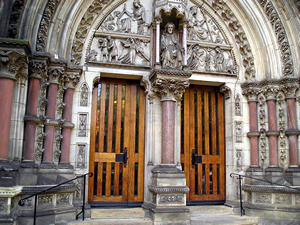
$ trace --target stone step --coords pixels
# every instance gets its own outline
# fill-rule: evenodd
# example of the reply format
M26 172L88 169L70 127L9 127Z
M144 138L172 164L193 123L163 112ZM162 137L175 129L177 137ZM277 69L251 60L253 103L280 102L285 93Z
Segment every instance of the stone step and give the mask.
M145 211L140 207L138 208L92 208L91 211L91 219L113 219L111 218L125 219L144 218L145 216Z
M89 225L152 225L152 223L151 219L145 218L124 219L111 218L111 219L106 218L104 219L88 219L84 221L79 221L81 220L75 221L77 222L68 223L68 225L82 225L80 224Z
M232 208L224 206L190 206L189 208L191 212L191 225L257 225L259 220L259 218L257 217L253 217L234 215L232 209Z

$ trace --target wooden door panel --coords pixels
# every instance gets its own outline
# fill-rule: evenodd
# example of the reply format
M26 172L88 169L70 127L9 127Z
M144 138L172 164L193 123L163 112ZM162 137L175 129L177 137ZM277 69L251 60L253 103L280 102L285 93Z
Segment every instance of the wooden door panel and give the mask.
M145 95L143 90L136 81L129 81L110 79L101 79L100 83L96 85L93 91L92 109L90 159L90 171L94 173L93 177L89 179L89 201L96 202L134 202L143 200L144 156L144 125ZM128 159L126 163L120 162L116 162L124 152L126 148Z
M181 139L182 145L181 160L185 173L190 191L187 196L187 201L208 201L225 200L225 157L224 153L225 149L224 132L224 101L222 96L217 88L197 86L191 86L185 93L183 98L181 114L182 118L182 132ZM201 158L200 162L193 165L192 162L192 156L193 152L197 155L197 159Z

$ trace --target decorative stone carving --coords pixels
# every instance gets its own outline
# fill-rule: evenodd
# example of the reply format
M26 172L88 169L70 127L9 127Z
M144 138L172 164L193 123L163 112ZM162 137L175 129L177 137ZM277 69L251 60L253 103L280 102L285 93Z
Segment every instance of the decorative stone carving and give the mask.
M35 142L36 144L34 156L36 162L41 163L43 155L44 150L43 145L45 135L46 135L44 131L44 125L45 119L44 121L40 121L42 122L37 126L36 131L36 135Z
M256 193L256 201L254 202L258 203L262 203L264 204L271 203L272 198L272 194L268 193Z
M150 58L146 53L144 50L143 45L144 42L142 42L138 39L130 38L125 41L120 41L121 45L123 48L122 52L119 58L120 62L126 64L135 64L136 62L136 56L139 55L144 61L149 62L150 62Z
M172 195L168 194L170 195L160 195L159 198L159 204L168 203L184 203L184 195L180 194L182 195L174 195L170 194Z
M171 0L156 0L154 5L155 7L155 17L160 17L161 10L165 15L169 15L170 16L173 9L176 9L176 17L179 18L183 18L185 15L187 11L187 1L185 0L175 0L177 1Z
M288 167L288 151L287 138L285 132L286 128L286 124L285 120L286 116L285 108L285 97L283 93L282 92L279 92L278 96L277 94L277 101L278 105L277 110L278 126L279 130L279 164L280 166L285 168Z
M81 74L80 73L82 72L78 71L76 72L74 71L67 71L65 77L64 75L64 79L65 87L68 88L74 89L78 83L80 79Z
M76 161L76 168L79 169L85 169L86 167L86 150L87 144L83 143L83 144L81 143L79 144L77 144L77 148Z
M37 37L36 50L39 52L45 52L46 50L46 45L48 36L48 32L52 18L58 5L60 2L60 0L49 0L43 13L43 18L42 16L41 22L39 26L39 29Z
M189 40L200 41L210 42L218 44L223 44L225 43L225 39L222 34L215 22L207 15L200 9L196 6L192 5L189 10L189 19L188 38Z
M238 93L235 97L235 116L242 116L242 109L241 102L241 98L239 94Z
M59 83L59 79L64 75L64 68L60 66L50 66L48 70L49 82L52 83L57 83L57 84Z
M294 72L292 56L288 39L283 25L281 21L278 13L270 0L259 0L258 1L262 7L266 14L271 24L277 38L278 43L280 47L281 54L281 59L283 63L283 75L292 77L294 76Z
M242 167L243 157L242 151L241 149L237 149L235 153L237 154L235 154L236 158L236 172L238 172L242 171Z
M289 194L277 194L276 192L275 197L275 202L276 204L285 205L289 205L290 203L291 201L292 203L292 196Z
M183 59L182 51L179 42L178 34L176 32L174 23L167 23L161 37L161 56L162 68L173 69L182 69Z
M100 61L107 62L117 62L118 57L119 55L117 46L115 40L110 37L112 36L108 36L106 37L105 37L98 39L100 52ZM97 54L94 61L96 61L96 58L98 54L96 51Z
M87 135L87 114L79 114L78 119L78 137L86 137Z
M94 0L86 12L81 20L75 35L75 38L72 47L72 53L71 62L76 65L80 64L83 48L83 43L84 43L91 25L96 17L96 16L100 15L101 10L109 3L113 1L110 0Z
M0 64L1 76L4 77L12 79L18 79L27 78L28 72L28 59L23 50L15 49L1 48L0 51Z
M243 141L243 128L242 130L243 122L241 121L235 121L235 142L238 143L242 143Z
M174 100L180 102L181 100L182 95L187 87L189 86L189 83L188 78L193 74L189 71L176 70L160 69L154 69L151 73L149 78L151 85L151 91L163 99Z
M53 206L53 196L51 195L39 195L38 198L38 207L41 208L48 208Z
M63 193L61 194L57 194L56 197L56 204L62 206L60 205L64 205L66 206L71 204L72 203L72 199L71 194L67 194L69 193L63 194Z
M141 86L144 86L145 88L145 93L150 104L153 104L153 99L154 101L155 94L152 90L151 82L150 81L148 76L145 77L144 75L141 81Z
M266 129L266 120L265 122L266 114L266 109L265 111L266 105L266 100L263 94L260 94L258 98L258 119L260 135L259 138L259 147L260 163L261 165L259 166L263 167L265 161L267 156L266 155L267 144Z
M80 89L80 106L87 107L88 105L88 98L89 94L88 93L89 89L87 83L83 83Z
M241 25L231 10L227 5L224 0L213 0L211 4L212 8L216 11L227 25L232 33L232 36L235 37L236 43L239 47L241 55L242 55L243 63L242 63L245 69L245 80L254 80L255 78L254 58L246 35Z
M30 76L31 78L42 79L43 76L44 78L47 71L47 64L46 60L42 59L32 59L30 62L30 68L29 66Z
M0 198L0 215L7 215L8 209L8 198Z
M8 29L8 37L11 38L16 38L18 33L18 29L20 24L21 18L23 12L27 1L25 0L16 0L13 4L13 6L11 12Z
M225 99L229 99L231 96L232 92L230 88L228 86L224 85L222 87L221 85L220 92L224 94L225 98Z
M54 157L54 161L58 162L60 161L61 151L61 144L63 137L62 132L63 120L59 120L59 124L58 125L55 129L55 144Z

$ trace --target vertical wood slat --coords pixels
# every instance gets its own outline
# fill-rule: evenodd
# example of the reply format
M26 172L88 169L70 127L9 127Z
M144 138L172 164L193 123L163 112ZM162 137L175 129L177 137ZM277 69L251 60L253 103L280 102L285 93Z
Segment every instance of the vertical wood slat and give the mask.
M202 129L202 122L203 124L202 117L202 110L203 104L201 96L201 90L198 89L197 92L197 99L198 105L197 103L198 110L197 108L198 116L197 124L198 130L198 148L197 153L198 155L202 155L202 150L203 146L202 137L203 132ZM198 191L199 195L202 195L203 191L202 190L202 183L203 185L202 176L202 165L200 164L198 164Z
M106 152L111 153L112 151L112 141L113 121L113 111L114 91L114 85L112 84L111 83L109 87L108 104L108 112L106 112L107 120L107 129L106 131L107 139L106 141L107 143L106 148L107 146ZM106 168L106 181L105 196L108 197L111 195L111 172L112 164L108 162L107 161Z
M130 87L131 96L130 101L130 126L129 133L130 131L129 137L130 135L129 148L129 156L130 160L128 164L128 168L130 172L129 176L130 178L128 181L128 200L133 202L134 198L134 188L135 168L135 159L134 161L135 155L135 143L136 123L136 92L137 90L136 85L132 84Z
M94 164L95 148L96 130L96 125L97 107L97 98L98 88L96 87L94 87L92 94L92 107L91 122L91 126L90 145L90 156L89 171L94 173ZM89 188L88 197L89 201L93 201L92 200L94 189L94 176L90 177L89 178Z
M125 104L124 123L124 145L123 143L124 148L127 148L128 152L128 158L129 156L130 158L129 152L130 154L129 142L130 144L130 135L129 131L130 121L130 106L129 104L131 96L129 95L131 94L129 85L126 85L125 96ZM123 174L122 197L123 201L127 201L128 197L128 177L129 163L131 159L129 158L128 161L127 166L125 167L123 167Z
M117 111L115 112L116 114L116 128L115 133L116 131L115 140L115 147L116 153L120 153L122 150L120 149L121 145L120 146L121 136L121 110L122 104L121 106L122 100L122 85L120 84L118 84L117 89ZM115 163L115 168L114 187L114 195L119 195L119 187L120 169L120 163Z
M190 164L191 157L191 153L189 147L189 117L190 119L189 112L189 100L190 90L189 90L185 92L184 97L184 132L184 163L186 180L186 184L190 187L191 187L190 177L191 163ZM187 196L187 200L190 200L190 194L188 191Z
M193 149L195 149L195 132L194 134L195 128L195 112L194 95L194 91L195 90L191 89L189 91L190 98L189 96L189 130L194 132L190 132L189 137L190 137L189 142L189 150L191 151L190 156L192 153ZM191 195L195 195L195 169L193 165L191 165L190 170L192 179L190 181L190 193Z
M106 94L106 84L101 84L102 88L101 86L100 103L100 110L99 129L99 152L103 152L104 150L104 141L105 123L105 108L106 100L105 102Z
M210 154L209 137L209 131L210 133L209 126L209 107L208 98L208 94L207 90L205 90L204 95L204 122L203 120L204 125L205 141L205 154L208 155Z
M104 194L106 193L102 193L103 177L102 172L103 174L103 163L99 162L98 165L97 183L97 196L102 196L100 195Z
M144 140L145 140L144 136L145 124L145 93L142 88L140 88L140 92L139 111L139 134L138 141L139 145L138 152L138 163L139 161L138 168L138 201L142 201L143 200L144 190L144 148L145 144Z
M217 164L213 164L212 172L212 176L213 190L213 195L217 195L217 178L218 180L217 175Z
M212 136L211 134L212 140L212 151L211 151L213 155L216 155L217 149L217 144L216 139L217 135L216 130L216 109L215 94L216 94L213 90L211 93L211 120L212 124L211 126L211 130Z
M225 197L225 134L224 125L225 127L224 120L224 99L222 95L218 93L218 109L219 125L220 123L219 130L219 147L221 163L220 164L220 194L224 199Z

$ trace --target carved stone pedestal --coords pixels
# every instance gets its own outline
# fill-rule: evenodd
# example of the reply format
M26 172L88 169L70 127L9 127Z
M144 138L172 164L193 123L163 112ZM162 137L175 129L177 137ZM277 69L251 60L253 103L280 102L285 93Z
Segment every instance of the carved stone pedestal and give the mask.
M186 206L186 194L190 189L186 186L186 182L184 172L179 169L174 165L160 165L152 169L152 185L149 186L149 189L152 194L152 202L143 204L144 208L148 209L150 216L155 224L190 224L189 210Z

